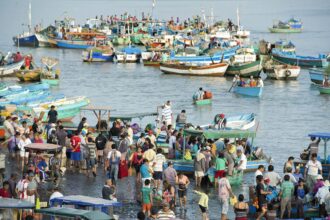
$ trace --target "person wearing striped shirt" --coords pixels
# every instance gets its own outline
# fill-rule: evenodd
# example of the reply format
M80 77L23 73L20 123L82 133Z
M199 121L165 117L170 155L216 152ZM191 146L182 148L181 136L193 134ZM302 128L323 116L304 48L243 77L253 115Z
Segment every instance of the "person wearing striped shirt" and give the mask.
M171 125L172 123L172 117L171 102L169 101L168 100L164 106L163 105L162 113L162 117L163 121L167 122L166 123L166 125Z
M169 205L168 203L164 203L162 209L158 211L157 218L159 220L171 220L176 218L175 213L171 210Z

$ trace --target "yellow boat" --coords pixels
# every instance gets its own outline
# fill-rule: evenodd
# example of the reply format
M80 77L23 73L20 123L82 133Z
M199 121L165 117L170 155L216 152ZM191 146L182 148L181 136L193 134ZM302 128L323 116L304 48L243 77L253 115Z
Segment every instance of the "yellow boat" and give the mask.
M16 72L16 76L20 81L25 82L33 82L40 81L40 76L42 72L43 71L39 68L31 70L19 70Z

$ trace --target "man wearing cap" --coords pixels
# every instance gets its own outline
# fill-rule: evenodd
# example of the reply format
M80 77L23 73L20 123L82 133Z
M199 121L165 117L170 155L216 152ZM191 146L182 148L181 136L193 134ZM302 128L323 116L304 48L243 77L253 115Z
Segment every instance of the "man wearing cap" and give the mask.
M322 166L320 162L318 161L317 160L317 154L313 153L311 158L306 164L305 169L304 176L306 180L307 184L307 186L311 189L313 188L316 181L316 179L319 173L322 175Z
M53 123L56 124L58 115L57 110L56 112L55 107L56 106L52 105L50 110L48 112L48 117L47 115L48 122L49 124Z

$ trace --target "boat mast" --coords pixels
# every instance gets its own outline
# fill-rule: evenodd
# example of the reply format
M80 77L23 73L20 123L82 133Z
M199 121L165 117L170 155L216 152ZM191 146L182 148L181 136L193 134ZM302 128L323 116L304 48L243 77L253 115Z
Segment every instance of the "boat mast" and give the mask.
M151 16L151 20L153 20L153 14L156 3L156 0L152 0L152 7Z
M239 30L240 24L239 12L239 8L237 6L237 12L236 10L237 16L237 26Z
M29 11L28 15L29 21L28 27L29 29L29 33L31 33L32 24L32 20L31 5L31 1L29 1Z

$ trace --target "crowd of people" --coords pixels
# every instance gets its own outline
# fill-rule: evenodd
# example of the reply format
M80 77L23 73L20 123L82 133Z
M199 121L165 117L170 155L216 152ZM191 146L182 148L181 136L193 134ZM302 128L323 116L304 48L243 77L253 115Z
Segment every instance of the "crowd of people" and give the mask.
M163 105L161 119L162 125L157 128L149 125L142 131L137 141L135 141L136 126L118 119L114 121L109 131L99 132L95 138L85 116L80 122L75 131L66 131L58 118L58 114L55 106L51 106L47 119L48 123L44 124L36 117L29 126L29 116L25 115L20 121L16 115L7 116L4 122L6 138L10 159L16 163L16 167L12 167L12 173L8 179L3 182L3 187L0 191L0 197L11 198L16 198L35 203L39 200L38 186L49 180L54 183L51 199L62 196L59 188L62 176L69 171L83 174L90 178L94 178L98 175L106 175L106 182L102 189L102 197L108 200L117 201L118 178L124 178L135 175L138 195L137 199L141 204L141 211L137 214L137 219L175 219L177 205L183 213L187 212L187 191L194 187L194 192L200 197L198 204L203 220L209 219L208 213L209 201L209 191L213 186L217 191L220 203L221 219L226 219L232 204L237 220L247 219L251 211L247 202L242 194L235 196L231 188L230 179L246 171L248 158L259 156L258 152L254 152L248 139L238 139L232 142L228 139L220 140L205 140L193 135L183 136L183 129L192 126L188 123L185 110L178 114L176 121L181 128L177 130L172 127L173 116L170 100ZM322 175L322 167L317 158L318 144L320 140L313 139L308 149L309 154L304 173L301 173L301 167L294 167L293 157L289 157L284 166L283 177L275 172L273 164L268 166L268 173L262 164L255 173L255 183L250 198L256 208L256 219L262 219L265 215L268 219L283 218L286 210L289 219L291 215L291 204L297 205L297 217L304 217L303 207L306 202L312 202L320 204L320 216L327 216L326 205L330 198L329 187L329 181L324 181ZM192 186L191 180L183 173L176 173L173 160L180 158L192 162L194 168L195 186ZM62 147L61 151L54 152L50 158L45 156L41 151L31 152L27 146L33 143L42 143L55 144ZM162 141L169 144L167 156L162 146ZM281 211L279 216L276 215L279 207Z

